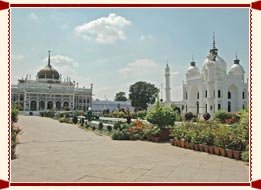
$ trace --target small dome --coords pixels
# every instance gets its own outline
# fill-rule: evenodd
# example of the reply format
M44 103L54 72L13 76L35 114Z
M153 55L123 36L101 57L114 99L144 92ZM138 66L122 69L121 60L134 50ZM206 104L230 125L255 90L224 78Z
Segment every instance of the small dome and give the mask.
M229 73L230 74L237 75L241 75L245 73L244 69L239 63L239 59L236 58L234 61L234 63L231 67Z
M59 79L60 77L59 73L54 68L53 69L51 65L47 65L46 67L40 70L37 74L38 78L41 79Z
M201 75L200 74L198 67L197 67L195 62L193 61L192 61L188 69L187 68L187 73L186 73L188 77L193 77Z

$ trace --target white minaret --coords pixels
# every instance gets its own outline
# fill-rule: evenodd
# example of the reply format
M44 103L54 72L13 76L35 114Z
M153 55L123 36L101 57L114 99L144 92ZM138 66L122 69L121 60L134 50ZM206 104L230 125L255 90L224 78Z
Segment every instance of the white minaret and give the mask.
M165 86L166 84L165 92L166 90L166 95L165 106L170 107L171 107L171 100L170 96L171 98L170 93L171 90L170 85L170 69L167 63L165 70L165 78L166 82Z

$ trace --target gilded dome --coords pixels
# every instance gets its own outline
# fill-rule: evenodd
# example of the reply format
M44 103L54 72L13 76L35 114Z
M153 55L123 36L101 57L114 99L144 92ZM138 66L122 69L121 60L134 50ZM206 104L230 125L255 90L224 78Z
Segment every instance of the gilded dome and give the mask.
M49 55L48 56L48 65L46 66L37 73L38 79L54 79L58 80L60 79L60 75L59 75L58 71L53 68L50 63L50 51L48 51Z
M41 69L37 74L38 78L41 79L59 79L60 77L59 73L53 68L52 67L52 66L48 64L45 68Z

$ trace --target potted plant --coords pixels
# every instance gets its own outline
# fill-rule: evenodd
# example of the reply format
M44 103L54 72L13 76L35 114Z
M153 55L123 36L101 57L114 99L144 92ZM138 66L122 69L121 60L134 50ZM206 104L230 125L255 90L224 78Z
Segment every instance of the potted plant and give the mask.
M160 129L160 128L155 126L155 128L154 126L151 130L152 140L154 142L159 142L160 140L160 139L159 135L161 130Z

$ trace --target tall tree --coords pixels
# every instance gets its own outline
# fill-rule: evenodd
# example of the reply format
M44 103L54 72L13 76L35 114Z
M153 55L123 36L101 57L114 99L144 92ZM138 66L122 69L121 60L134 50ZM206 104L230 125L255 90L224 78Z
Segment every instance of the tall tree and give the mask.
M116 92L115 101L127 101L126 94L125 92L118 92L117 94Z
M148 104L153 104L155 101L159 92L159 89L155 87L155 85L142 81L140 81L130 86L129 91L129 97L131 101L132 106L138 108L142 108L140 109L146 110L148 106Z

